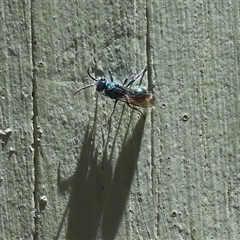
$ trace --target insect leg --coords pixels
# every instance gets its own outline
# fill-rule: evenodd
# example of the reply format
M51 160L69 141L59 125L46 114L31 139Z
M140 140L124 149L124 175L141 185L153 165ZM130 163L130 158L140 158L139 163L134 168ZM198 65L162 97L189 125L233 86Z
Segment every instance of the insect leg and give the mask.
M116 109L116 105L118 101L119 100L115 100L114 105L114 107L110 117L111 118L114 113L115 109Z
M112 75L112 71L109 69L108 71L110 76L111 82L115 81L114 80Z
M133 80L132 80L128 83L126 87L131 87L134 82L138 80L141 81L144 76L144 75L147 70L147 66L145 66L140 73L136 74L133 74L131 77L133 76L134 77Z
M132 108L132 109L137 111L141 113L141 114L145 119L145 116L139 109L134 107L130 105L128 101L126 103L128 107Z
M122 83L123 87L127 82L129 78L128 77L123 80L123 85Z

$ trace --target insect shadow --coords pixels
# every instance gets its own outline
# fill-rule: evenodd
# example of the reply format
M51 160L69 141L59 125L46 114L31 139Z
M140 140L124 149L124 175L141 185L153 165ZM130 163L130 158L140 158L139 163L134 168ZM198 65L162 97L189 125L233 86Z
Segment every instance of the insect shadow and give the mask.
M107 154L107 146L103 152L102 161L99 162L98 152L95 143L95 138L96 126L92 127L88 126L86 130L82 147L75 173L69 179L61 180L60 173L60 166L58 173L58 187L60 194L70 189L70 196L69 201L62 218L56 239L58 239L60 234L61 229L65 221L66 216L68 216L66 239L95 239L99 238L108 239L114 239L117 232L123 216L131 187L132 180L137 166L137 162L139 155L144 126L144 118L142 117L136 125L131 136L127 138L128 131L126 131L126 137L124 141L115 167L113 169L111 157L114 150L114 143L111 151L111 155Z

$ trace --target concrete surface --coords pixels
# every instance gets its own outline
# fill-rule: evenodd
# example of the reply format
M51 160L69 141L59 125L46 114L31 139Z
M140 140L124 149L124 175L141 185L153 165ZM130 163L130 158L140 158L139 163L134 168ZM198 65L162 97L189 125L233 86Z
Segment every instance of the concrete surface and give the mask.
M239 148L239 61L240 57L239 14L239 1L100 1L4 1L0 3L1 21L0 75L1 117L0 202L0 239L240 239L240 204L239 183L240 179ZM113 102L95 91L94 87L85 90L73 97L75 89L93 82L86 76L87 68L96 76L106 75L110 67L116 79L120 81L130 74L141 70L147 64L149 68L142 84L154 92L157 100L155 108L145 110L146 120L120 102L113 117L109 119L113 106Z

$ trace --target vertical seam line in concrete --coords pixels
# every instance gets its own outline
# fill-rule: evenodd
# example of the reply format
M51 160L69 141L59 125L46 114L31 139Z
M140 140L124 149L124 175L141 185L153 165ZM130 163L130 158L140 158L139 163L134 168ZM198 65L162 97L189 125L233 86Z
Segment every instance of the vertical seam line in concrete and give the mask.
M37 202L38 182L38 175L39 155L39 143L38 145L37 119L38 112L37 105L37 92L36 71L36 62L35 58L36 50L36 44L34 22L34 0L31 0L30 5L31 3L30 9L31 7L31 46L32 50L31 54L32 68L32 91L33 111L32 123L33 125L33 140L34 154L33 158L34 170L34 206L35 210L34 225L34 232L33 239L36 240L38 239L38 228L37 230L38 222L38 206Z
M147 23L146 30L147 28L146 37L146 53L147 57L148 75L148 87L152 92L153 90L152 69L151 62L151 48L150 29L150 18L149 16L150 12L149 8L149 4L148 0L146 0L146 25ZM153 182L154 156L154 113L155 112L151 111L151 140L150 138L151 146L151 167L152 165L151 171L152 189L153 192L153 186L154 182Z

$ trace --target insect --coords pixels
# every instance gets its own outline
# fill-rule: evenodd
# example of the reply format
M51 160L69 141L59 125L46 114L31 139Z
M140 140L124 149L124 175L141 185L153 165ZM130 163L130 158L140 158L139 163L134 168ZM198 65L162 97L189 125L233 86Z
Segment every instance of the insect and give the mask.
M126 78L123 82L123 84L119 84L114 81L111 71L109 69L110 81L109 81L104 77L97 79L91 76L88 68L87 74L90 78L94 80L95 82L80 88L74 93L74 95L82 90L90 87L96 85L96 91L101 92L106 96L114 100L114 107L111 116L112 117L116 107L117 102L120 101L126 103L128 107L129 107L141 113L144 118L144 114L136 107L141 107L146 108L151 107L155 105L155 98L153 94L149 92L145 89L141 87L132 88L133 83L138 80L141 81L144 75L147 70L147 67L144 67L140 73L134 74Z

